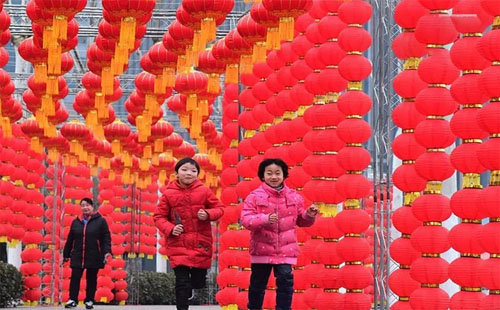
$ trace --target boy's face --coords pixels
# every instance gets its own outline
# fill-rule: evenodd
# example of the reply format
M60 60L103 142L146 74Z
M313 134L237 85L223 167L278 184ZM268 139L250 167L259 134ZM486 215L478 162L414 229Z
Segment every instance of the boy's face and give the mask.
M275 164L272 164L264 168L264 180L266 184L272 187L276 187L280 186L283 182L284 178L283 176L283 172L281 167Z
M189 185L194 182L197 178L198 172L196 166L190 163L185 163L184 165L180 166L177 173L178 175L179 182L184 185Z

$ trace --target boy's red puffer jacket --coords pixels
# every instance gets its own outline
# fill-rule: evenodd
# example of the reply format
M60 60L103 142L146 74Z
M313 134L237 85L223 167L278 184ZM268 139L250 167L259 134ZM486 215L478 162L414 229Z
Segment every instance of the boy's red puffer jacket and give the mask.
M181 187L177 181L170 183L165 191L155 212L154 217L155 223L159 230L165 235L167 252L172 268L181 265L199 268L210 268L212 255L212 233L210 221L218 220L223 214L223 206L210 189L204 186L200 180L196 180L186 188ZM185 231L178 236L170 234L179 219ZM200 209L204 209L208 213L209 219L205 221L198 220L197 214Z

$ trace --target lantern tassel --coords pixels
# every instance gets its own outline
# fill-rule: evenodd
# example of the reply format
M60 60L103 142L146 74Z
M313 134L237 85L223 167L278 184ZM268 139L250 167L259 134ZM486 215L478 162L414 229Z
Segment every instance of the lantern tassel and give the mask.
M205 44L216 39L216 23L214 18L212 17L206 17L201 20L201 38L203 46L207 45Z
M179 116L180 118L180 126L184 128L190 127L189 126L189 114L184 113Z
M279 28L271 27L273 28L268 28L266 40L266 45L267 49L274 49L276 50L280 48L280 41Z
M177 72L180 73L184 72L186 64L186 55L179 55L177 61Z
M216 73L211 73L209 75L207 87L207 92L211 94L219 94L220 92L220 75Z
M30 146L33 151L37 153L41 154L43 150L43 146L40 141L40 138L38 137L32 137L30 140Z
M104 67L101 72L101 85L102 93L105 95L112 95L114 91L114 78L113 73L110 67Z
M59 93L59 87L58 83L59 83L57 76L51 75L49 75L47 79L46 86L46 94L51 95L58 95Z
M43 43L42 48L44 49L48 49L50 43L54 41L53 38L53 30L52 26L45 26L43 30Z
M157 95L165 94L166 92L164 79L163 75L157 75L156 77L155 75L154 86L154 94Z
M34 79L35 83L42 83L46 82L47 78L47 67L46 63L36 63L34 69Z
M53 138L57 136L57 129L55 125L50 124L45 127L44 130L44 135L50 138Z
M193 111L197 106L197 95L195 94L189 94L186 101L186 111Z
M10 118L6 117L2 117L2 127L3 137L6 138L12 138L12 127L10 124Z
M102 140L105 139L104 130L103 125L99 123L98 122L94 128L93 133L96 139L97 138Z
M41 129L47 127L48 123L47 117L45 113L46 112L42 110L44 109L38 109L35 113L35 118Z
M116 68L114 69L118 71L119 72L114 72L115 75L119 75L124 72L123 71L123 66L124 64L128 64L128 60L129 54L128 48L121 43L118 43L116 49L115 47L115 52L114 57L116 64L115 63Z
M231 84L237 84L238 82L238 64L227 64L225 74L226 74L225 81L226 83Z
M95 110L90 110L87 115L86 118L86 123L88 128L94 129L98 122L97 111Z
M163 74L165 85L165 87L174 87L175 85L175 73L174 69L169 67L165 67L163 70Z
M113 140L112 143L111 148L112 146L112 152L114 156L118 156L120 154L121 148L120 141L118 140Z
M279 29L279 37L280 41L286 41L288 42L293 40L294 36L294 21L295 21L293 17L282 17L280 18Z
M54 104L52 96L48 94L44 94L46 95L42 95L41 100L41 109L44 113L44 115L49 116L54 116L55 114L55 104Z
M198 53L204 49L204 42L201 41L201 30L196 30L194 31L193 40L193 50Z
M256 63L265 62L266 58L266 42L256 42L253 47L253 56L252 54L253 63Z
M209 114L209 107L208 100L200 100L199 103L199 107L201 116L208 116Z
M66 41L67 39L67 16L63 15L54 15L53 20L53 39L57 39L59 41Z
M48 158L54 163L59 161L59 154L56 148L54 146L53 148L49 148L48 153Z
M153 158L152 157L152 149L151 145L146 145L143 149L143 157L147 159Z
M163 138L159 138L161 139L155 139L154 144L154 152L157 153L162 153L163 151L164 142L163 144Z
M47 74L50 75L61 75L61 59L62 51L60 43L50 44L49 46L47 64Z
M127 48L127 52L131 50L133 50L135 41L136 23L136 19L133 17L126 17L121 20L120 27L120 35L119 42L123 44Z
M152 162L153 165L158 166L159 164L159 154L157 153L153 153L151 162Z
M248 74L252 73L253 67L253 62L252 55L241 55L240 58L240 68L241 73L245 73Z
M164 184L167 177L166 172L165 170L160 170L159 177L158 177L160 184Z

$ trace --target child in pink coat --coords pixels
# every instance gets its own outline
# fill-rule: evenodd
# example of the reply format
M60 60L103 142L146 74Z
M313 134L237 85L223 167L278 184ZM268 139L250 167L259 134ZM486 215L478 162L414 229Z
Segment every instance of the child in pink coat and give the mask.
M252 274L250 280L248 310L262 309L265 290L271 272L273 268L277 284L276 305L276 310L290 310L293 296L293 277L291 265L296 264L299 251L295 226L310 226L314 223L317 212L317 208L313 205L306 211L303 204L304 200L296 191L286 186L283 181L288 175L288 167L283 160L271 158L261 162L258 171L258 176L263 182L261 186L249 194L245 200L241 215L241 224L251 231L250 248Z

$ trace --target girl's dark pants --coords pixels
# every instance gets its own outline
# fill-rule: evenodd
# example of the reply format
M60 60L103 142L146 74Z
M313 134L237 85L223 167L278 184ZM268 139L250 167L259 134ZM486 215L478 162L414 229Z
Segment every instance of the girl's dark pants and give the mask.
M206 278L207 270L203 269L185 266L177 266L174 270L175 275L176 279L175 284L176 301L176 305L178 310L187 310L189 307L189 298L191 295L192 289L200 289L205 287L206 283Z
M276 279L277 290L276 293L276 310L290 310L293 296L293 276L292 269L290 264L251 264L251 274L248 298L249 298L248 307L249 310L258 310L262 309L265 291L271 271L271 269L274 269L274 275Z

